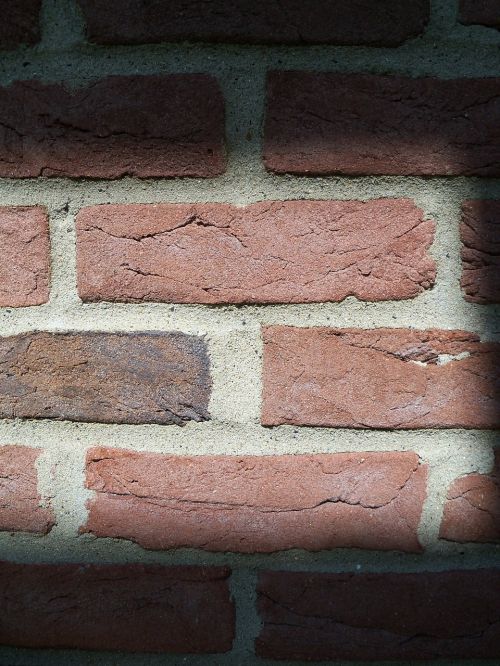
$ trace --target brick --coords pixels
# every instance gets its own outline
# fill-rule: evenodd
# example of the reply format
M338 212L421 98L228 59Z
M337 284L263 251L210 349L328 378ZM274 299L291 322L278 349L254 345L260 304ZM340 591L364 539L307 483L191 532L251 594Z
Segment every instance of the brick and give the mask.
M352 295L364 300L400 299L413 297L434 284L436 268L427 251L434 237L434 222L423 219L423 213L408 199L384 199L372 201L300 201L262 202L240 208L226 204L104 205L84 209L77 217L78 284L80 297L85 301L159 301L189 303L273 303L338 301Z
M0 49L13 49L24 44L31 45L40 41L40 20L41 0L4 0L0 0L0 14L2 18L0 25Z
M496 343L481 343L476 335L461 331L397 329L371 329L298 328L278 326L264 329L264 379L262 423L266 425L286 424L356 428L387 428L396 429L457 427L472 428L500 428L500 345Z
M87 523L81 530L101 537L117 537L132 540L147 548L158 549L193 547L212 551L265 552L297 548L314 551L339 547L350 547L417 552L421 550L417 532L426 490L426 467L419 464L418 455L409 452L357 453L322 455L238 456L171 456L98 448L87 452L86 486L95 493L88 505L89 515Z
M42 500L38 490L38 476L35 464L41 450L26 447L10 445L0 447L0 530L15 532L20 531L47 534L54 524L54 518L52 510L48 507L42 505Z
M87 34L90 41L102 44L134 44L189 40L196 41L249 43L322 44L396 46L422 32L429 18L429 0L417 0L405 6L396 0L379 0L376 6L363 0L339 0L319 4L316 0L286 0L277 4L266 0L213 0L203 4L196 0L171 0L167 3L160 3L156 0L78 0L87 24Z
M177 333L168 334L158 333L57 333L35 332L0 339L0 418L49 418L63 420L110 423L151 423L184 425L188 420L202 421L209 418L207 410L211 386L206 346L201 338Z
M264 625L256 642L256 649L259 656L277 659L330 660L394 660L454 658L500 658L500 604L498 594L500 579L499 569L432 573L382 574L376 573L356 574L348 573L334 574L269 571L261 573L258 585L258 607Z
M274 172L310 175L348 174L353 175L459 175L500 176L500 78L442 80L428 78L416 79L358 74L281 71L268 74L264 151L266 169Z
M487 475L475 473L466 475L454 481L448 490L440 532L440 538L458 542L482 542L487 543L500 541L500 449L496 449L495 454L495 461L494 468L491 474Z
M500 5L498 0L460 0L459 19L462 24L469 25L477 24L489 27L500 29Z
M74 648L92 650L120 650L132 652L151 652L202 653L230 651L234 632L234 608L229 596L227 581L229 570L221 567L165 567L152 565L22 564L2 562L0 566L0 596L2 600L2 621L0 625L0 644L32 648Z
M478 303L500 303L500 201L492 200L474 200L464 202L462 209L461 240L463 245L461 253L463 269L461 283L467 301Z
M61 84L46 84L36 81L16 82L0 90L0 176L18 178L42 176L80 178L100 178L109 179L127 176L148 177L215 176L225 171L224 138L224 103L218 84L212 77L202 74L180 74L160 76L112 76L73 91Z
M0 306L7 307L17 307L39 305L47 302L49 298L49 280L50 262L49 233L47 215L46 210L40 207L0 207Z

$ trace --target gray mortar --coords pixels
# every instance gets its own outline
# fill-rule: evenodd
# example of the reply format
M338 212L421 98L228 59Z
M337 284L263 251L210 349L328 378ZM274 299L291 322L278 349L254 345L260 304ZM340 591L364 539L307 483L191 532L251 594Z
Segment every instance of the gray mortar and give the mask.
M490 472L494 447L500 445L499 433L459 430L373 431L290 427L263 428L259 425L261 386L261 324L286 324L299 326L457 328L478 332L483 339L500 340L500 307L469 304L463 299L459 285L459 209L462 200L475 197L500 199L500 179L372 177L302 178L267 174L262 166L260 143L266 70L274 68L376 73L451 78L500 75L500 34L492 29L454 25L458 0L433 0L431 21L424 36L410 41L399 48L172 45L103 48L84 44L84 24L74 0L45 0L43 10L43 37L40 45L1 55L0 86L17 79L64 81L73 88L111 74L142 74L203 71L216 75L226 98L228 172L217 179L74 181L63 179L0 180L0 205L42 204L50 213L52 280L50 303L42 306L17 309L0 308L1 335L10 335L31 330L176 330L207 336L214 384L210 408L213 420L203 424L191 423L184 427L148 425L137 426L10 420L0 421L0 444L16 443L44 449L37 463L43 502L53 505L58 523L48 536L0 533L0 558L23 562L152 562L166 564L227 564L232 568L231 589L236 604L238 634L233 651L225 655L198 656L141 655L0 648L0 666L59 665L203 665L288 663L253 658L253 641L260 627L254 604L256 572L263 568L320 571L418 571L484 567L499 563L500 547L439 542L437 537L446 490L451 480L470 471ZM81 304L76 291L74 216L82 206L114 202L122 203L223 201L241 205L267 199L362 199L410 196L438 226L432 252L438 264L437 286L415 299L401 302L364 303L350 297L341 303L227 307L157 304ZM84 460L86 449L95 444L175 454L265 454L395 450L414 450L430 468L429 488L419 532L426 551L422 556L343 549L313 553L295 550L266 556L200 552L192 549L163 552L147 551L125 540L78 536L78 527L87 520L85 502L92 494L84 488ZM444 666L476 662L442 660L428 663Z

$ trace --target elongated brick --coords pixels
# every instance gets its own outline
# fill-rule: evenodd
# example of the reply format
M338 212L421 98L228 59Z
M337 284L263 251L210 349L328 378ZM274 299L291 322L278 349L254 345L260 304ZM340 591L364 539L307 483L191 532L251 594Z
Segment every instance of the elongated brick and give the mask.
M462 243L462 273L461 286L464 291L466 300L477 303L500 303L500 201L492 200L473 200L464 202L462 209L461 237Z
M40 13L42 0L0 0L0 14L2 18L0 22L0 49L13 49L21 45L28 44L36 44L40 39Z

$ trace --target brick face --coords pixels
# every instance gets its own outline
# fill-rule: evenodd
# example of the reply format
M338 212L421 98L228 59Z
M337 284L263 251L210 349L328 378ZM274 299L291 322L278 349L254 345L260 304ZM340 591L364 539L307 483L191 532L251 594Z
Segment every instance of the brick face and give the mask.
M489 27L500 29L500 8L498 0L460 0L459 17L460 22L467 25L472 25L477 24Z
M45 84L35 81L16 82L0 90L0 177L18 178L42 176L80 178L117 178L125 176L150 177L215 176L225 171L224 140L224 104L219 87L212 77L202 74L182 74L159 76L114 76L103 79L83 88L72 90L60 84Z
M455 658L500 658L500 605L498 601L498 589L500 585L500 570L467 570L438 573L382 574L341 574L265 572L260 575L258 590L258 604L263 626L255 645L259 656L280 659L326 660L331 659L362 660L393 660Z
M87 23L87 33L90 40L101 44L136 44L169 41L196 40L213 42L311 44L361 44L383 46L395 46L423 31L429 16L429 0L416 0L408 5L403 5L396 0L379 0L376 6L363 0L339 0L319 4L316 0L287 0L277 3L264 0L212 0L206 4L195 0L171 0L167 3L160 3L155 0L78 0Z
M51 509L43 506L38 489L38 476L35 463L41 451L26 447L12 445L0 447L0 530L29 532L45 534L49 532L54 523L54 517Z
M476 335L459 331L422 331L398 329L379 329L367 330L316 328L270 327L264 330L264 379L262 421L264 425L288 424L356 428L500 428L500 345L496 343L481 343Z
M426 252L433 239L434 223L423 219L422 213L411 201L404 199L365 201L309 201L262 202L242 208L223 204L109 205L83 209L77 219L79 293L82 300L153 301L208 303L272 303L338 301L352 295L364 300L400 299L414 297L433 284L435 277L435 262Z
M83 530L101 537L129 538L147 548L159 549L194 547L215 551L266 552L296 548L319 550L340 547L353 547L386 550L420 551L417 530L425 497L426 471L415 454L402 452L296 456L167 456L100 448L91 450L87 456L87 487L96 492L89 504L89 519Z
M457 479L453 482L448 490L440 532L440 537L449 541L466 542L479 542L488 543L500 541L500 449L496 449L495 454L495 461L494 468L491 474L470 474Z
M498 101L499 79L440 80L431 78L416 79L367 75L288 71L275 72L268 74L264 150L264 160L267 169L274 172L310 175L346 174L353 175L459 175L500 176L500 105Z
M0 25L0 49L13 49L21 45L36 44L40 39L40 31L39 18L42 2L42 0L5 0L0 0L0 14L2 18Z
M49 298L49 236L47 214L44 208L38 207L0 207L0 306L17 307L39 305L47 302Z
M0 338L0 416L4 418L45 418L109 423L151 423L184 425L188 420L202 421L208 418L207 409L211 385L206 347L202 339L182 334L55 333L30 333L17 336Z
M234 611L227 584L229 572L226 568L188 567L165 567L150 565L96 565L80 564L48 565L16 564L4 562L0 564L0 595L3 601L3 618L0 627L0 644L22 647L73 648L92 650L123 650L134 652L214 653L228 651L231 647L234 630Z
M461 284L466 300L476 303L500 303L500 201L490 200L473 200L464 202L462 209L461 237L462 243L462 275Z

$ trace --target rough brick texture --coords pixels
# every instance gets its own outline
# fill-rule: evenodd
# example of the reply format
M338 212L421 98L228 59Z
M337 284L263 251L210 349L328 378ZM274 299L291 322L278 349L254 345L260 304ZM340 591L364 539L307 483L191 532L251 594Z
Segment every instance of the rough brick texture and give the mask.
M468 25L478 24L489 27L500 29L500 5L498 0L460 0L459 19L461 23Z
M410 201L386 199L366 202L318 201L263 202L240 208L226 204L107 205L88 208L79 213L77 221L79 293L83 300L194 302L199 303L270 303L338 301L352 295L364 300L400 299L413 297L434 283L435 263L427 251L434 234L434 222L423 220L422 212Z
M234 630L234 611L227 584L228 570L224 568L170 567L135 565L26 565L3 562L0 566L0 596L2 600L2 621L0 625L0 644L24 647L75 648L94 650L117 650L153 652L200 653L227 652L231 647Z
M417 531L425 493L426 471L414 453L357 453L332 455L234 456L185 457L140 453L101 448L89 451L87 458L87 487L96 493L90 502L88 523L83 529L96 535L131 539L148 548L196 547L214 551L265 552L295 548L314 550L347 547L420 551Z
M42 0L0 0L0 49L12 49L23 44L34 44L38 42L40 38L40 31L39 18Z
M474 473L461 477L454 482L448 490L440 532L440 537L447 540L462 542L491 542L500 541L500 449L496 449L495 454L495 464L492 473L488 475Z
M201 421L208 418L207 408L210 391L209 363L205 343L199 338L182 334L68 333L64 334L44 333L30 333L0 339L0 418L45 418L118 423L152 423L181 425L190 420Z
M84 88L71 90L60 84L45 84L35 81L16 82L0 90L0 176L17 178L41 176L116 178L128 175L137 177L214 176L223 172L225 167L224 145L224 106L222 96L216 81L206 74L180 74L160 76L115 76L100 80Z
M43 506L41 497L38 491L38 476L35 462L40 454L40 450L19 446L1 446L0 451L0 530L32 532L46 534L50 530L54 523L52 510Z
M298 328L277 326L264 329L264 383L262 421L264 425L287 424L357 428L422 428L435 427L500 428L500 345L496 343L481 343L476 335L460 331L385 329L366 330L319 328Z
M369 660L464 658L500 658L500 605L498 597L500 570L477 570L439 573L403 574L341 574L266 572L261 574L258 587L258 605L264 626L256 642L257 653L261 656L280 659L326 660L330 659Z
M500 176L500 79L439 80L430 78L418 79L366 75L307 72L271 72L268 77L264 156L267 169L275 172L311 175L345 174L446 175Z
M379 0L376 5L365 0L338 0L320 3L315 0L287 0L278 3L265 0L213 0L201 3L197 0L170 0L166 4L153 0L78 0L87 23L87 33L90 40L102 44L135 44L185 40L251 43L289 43L361 44L384 46L396 46L404 41L421 33L429 18L429 0L416 0L407 6L396 0Z
M463 265L461 285L467 301L479 303L500 303L500 201L490 200L474 200L464 202L462 210L461 238L463 245L461 254Z
M38 207L0 207L0 306L17 307L43 304L49 300L49 236L47 216L45 209Z

